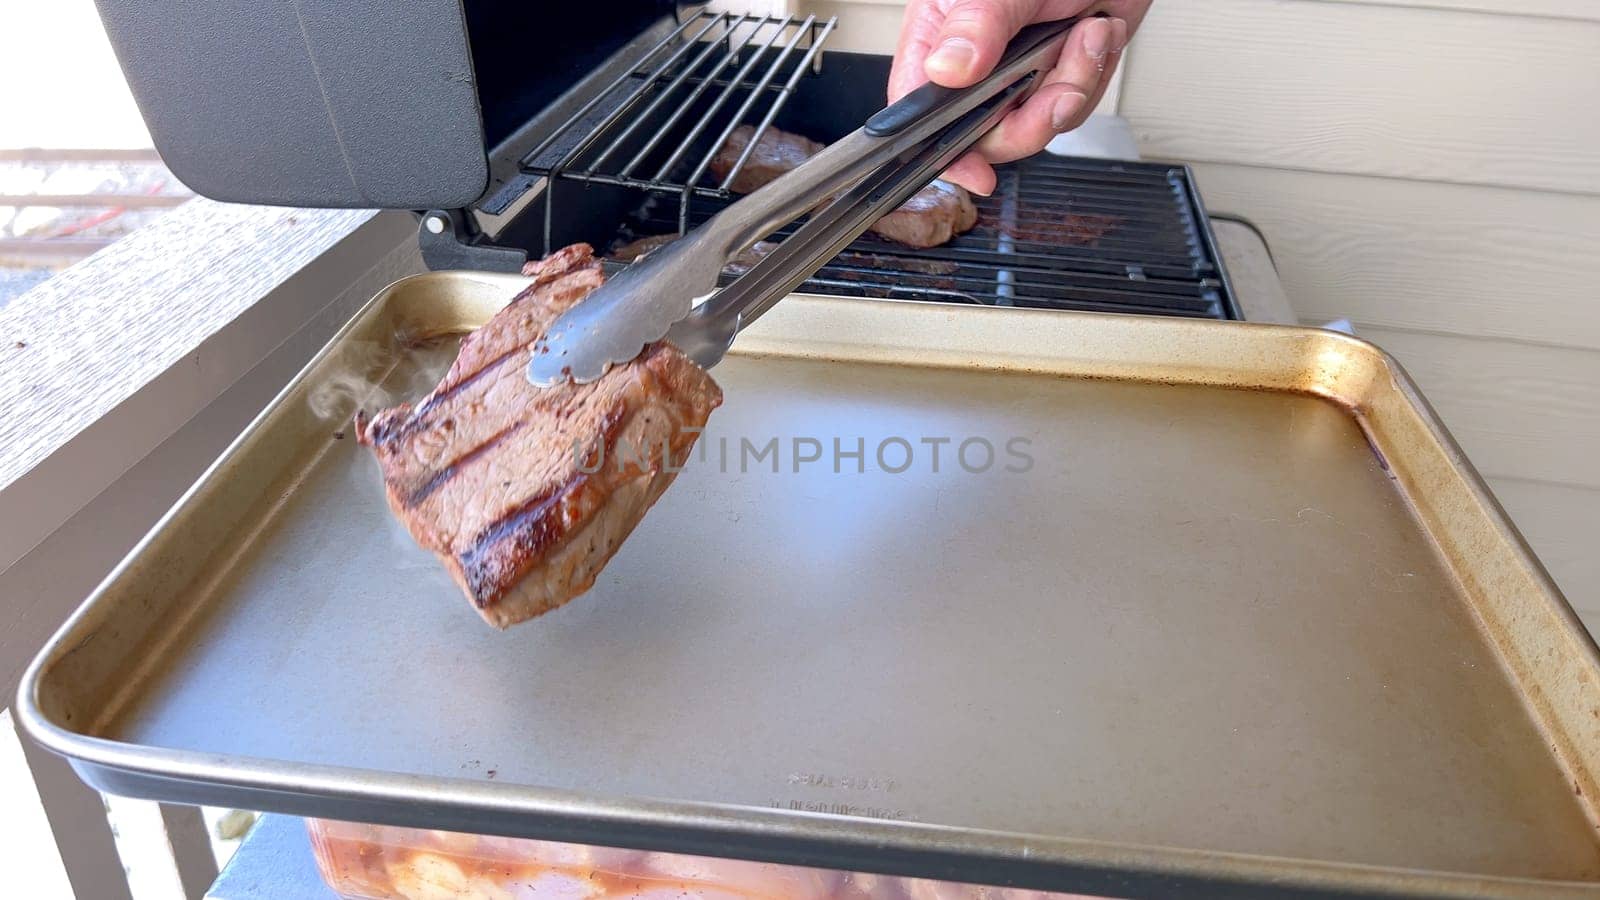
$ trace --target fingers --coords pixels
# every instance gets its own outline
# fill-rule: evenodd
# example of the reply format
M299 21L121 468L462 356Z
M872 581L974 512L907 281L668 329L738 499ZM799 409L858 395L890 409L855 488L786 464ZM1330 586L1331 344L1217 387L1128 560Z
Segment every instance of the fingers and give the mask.
M1076 25L1063 46L1061 57L1028 101L1009 115L969 153L952 165L942 177L981 195L993 192L997 180L992 164L1020 159L1040 151L1058 134L1080 127L1101 100L1119 63L1122 50L1147 13L1152 0L911 0L907 7L887 90L891 103L928 80L950 87L966 87L982 79L996 65L1008 41L1026 24L1100 12L1108 18L1090 18Z
M937 34L923 63L923 68L927 78L943 86L956 88L971 86L988 74L998 62L1011 38L1038 13L1041 5L1037 0L953 0L947 6Z
M979 142L977 149L992 163L1013 161L1039 152L1058 134L1075 128L1087 118L1104 89L1104 75L1120 36L1125 40L1126 24L1112 19L1096 18L1079 23L1070 33L1055 67L1043 76L1041 85L1021 107L1014 111Z
M1028 157L1040 151L1058 134L1072 126L1086 116L1089 110L1090 88L1067 84L1056 84L1041 89L1022 107L1010 114L979 141L975 148L990 163L1004 163Z
M888 82L888 102L895 102L928 80L924 67L927 58L937 44L944 18L942 9L932 0L913 0L907 5L902 21L902 27Z
M1114 41L1105 61L1097 89L1091 96L1089 106L1090 112L1099 105L1104 95L1113 81L1115 73L1131 36L1133 26L1124 20L1113 19L1114 31ZM1081 120L1069 126L1068 131L1084 123Z
M941 176L944 180L957 184L976 194L987 196L993 193L997 183L997 175L991 164L977 151L969 151L948 168Z

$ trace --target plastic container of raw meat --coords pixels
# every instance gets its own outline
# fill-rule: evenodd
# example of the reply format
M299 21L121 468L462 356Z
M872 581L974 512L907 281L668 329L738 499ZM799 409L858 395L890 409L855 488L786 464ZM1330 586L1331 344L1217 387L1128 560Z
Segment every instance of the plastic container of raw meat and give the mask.
M328 885L345 900L601 900L605 898L640 898L644 900L1048 900L1063 900L1077 896L754 862L317 819L306 820L317 864Z

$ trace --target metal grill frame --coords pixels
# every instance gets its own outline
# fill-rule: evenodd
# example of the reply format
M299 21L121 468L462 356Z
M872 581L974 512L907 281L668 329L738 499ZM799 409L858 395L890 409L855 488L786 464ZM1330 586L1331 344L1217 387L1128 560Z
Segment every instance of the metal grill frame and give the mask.
M913 249L867 234L800 287L813 293L1221 319L1242 319L1190 169L1180 164L1041 155L999 168L1000 183L993 197L973 197L980 210L979 227L936 248ZM772 128L805 74L821 74L822 48L837 20L703 11L689 15L518 160L524 178L543 178L543 252L553 252L559 218L574 213L557 199L556 184L601 185L640 192L641 205L615 236L619 239L685 232L738 198L729 188L745 169L762 135ZM756 132L730 171L716 184L704 183L717 152L740 124L750 124ZM1074 222L1109 223L1107 232L1085 236ZM952 266L950 272L928 273L929 261ZM781 240L799 225L795 222L769 239ZM860 265L845 257L852 252L872 258Z
M690 16L519 160L521 171L530 175L627 187L679 196L678 233L688 228L690 200L696 196L730 199L730 186L744 168L761 135L767 131L792 95L803 73L820 69L822 47L838 24L835 16L827 18L739 14L706 11ZM756 126L754 138L728 174L716 185L701 184L719 148L756 107L764 95L771 95ZM688 150L741 91L746 96L686 177L673 179ZM636 149L624 165L613 165L636 132L664 110L668 116L655 134ZM609 112L553 163L541 158L610 103ZM637 171L671 136L679 142L678 148L647 177ZM701 120L680 131L688 112L714 88L718 88ZM555 214L551 191L545 190L545 253L553 251L549 238ZM777 54L761 66L774 49Z

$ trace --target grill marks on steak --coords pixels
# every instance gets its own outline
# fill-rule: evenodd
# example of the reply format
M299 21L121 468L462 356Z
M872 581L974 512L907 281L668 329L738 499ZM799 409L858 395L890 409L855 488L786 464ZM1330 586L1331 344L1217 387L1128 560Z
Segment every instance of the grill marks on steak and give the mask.
M535 282L479 329L463 339L458 356L435 390L416 404L403 404L357 420L358 437L378 459L391 508L419 544L437 555L486 621L500 629L551 610L587 590L600 570L672 480L722 394L708 374L667 343L651 344L639 357L587 385L562 384L545 390L529 384L524 375L532 344L559 315L601 284L604 276L588 245L574 245L526 268ZM599 453L604 465L580 465L585 449ZM627 465L618 465L620 445L630 448Z
M880 218L870 229L880 235L912 247L927 248L940 245L973 228L979 218L976 206L964 188L942 181L934 181L899 207ZM779 177L822 149L823 145L800 136L769 127L759 138L745 166L729 186L734 192L749 193ZM742 125L733 131L713 159L711 169L718 179L726 178L754 135L754 126Z

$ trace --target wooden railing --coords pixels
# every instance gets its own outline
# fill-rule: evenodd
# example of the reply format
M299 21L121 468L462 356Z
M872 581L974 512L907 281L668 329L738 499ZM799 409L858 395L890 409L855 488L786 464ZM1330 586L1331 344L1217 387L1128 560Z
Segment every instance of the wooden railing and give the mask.
M8 706L23 671L46 639L253 417L364 301L393 279L418 270L414 218L405 214L235 206L201 199L187 203L0 308L0 430L0 707ZM83 783L67 763L18 736L73 894L80 900L127 900L132 897L102 797ZM167 859L137 859L135 865L173 869L184 898L199 900L217 875L215 859L200 809L162 804L159 817ZM79 366L71 377L54 369L86 348L98 348L117 364ZM8 895L50 898L19 887L8 865Z
M113 189L80 193L0 193L0 207L105 210L104 215L92 224L101 224L129 211L165 210L177 207L195 196L185 189L167 191L164 184L158 187L165 192L134 193ZM0 265L7 261L40 262L58 264L85 258L115 243L115 237L72 234L0 235ZM66 167L117 164L150 167L165 174L167 182L178 184L161 166L160 158L150 150L67 149L40 148L19 150L0 150L0 164L19 163Z

